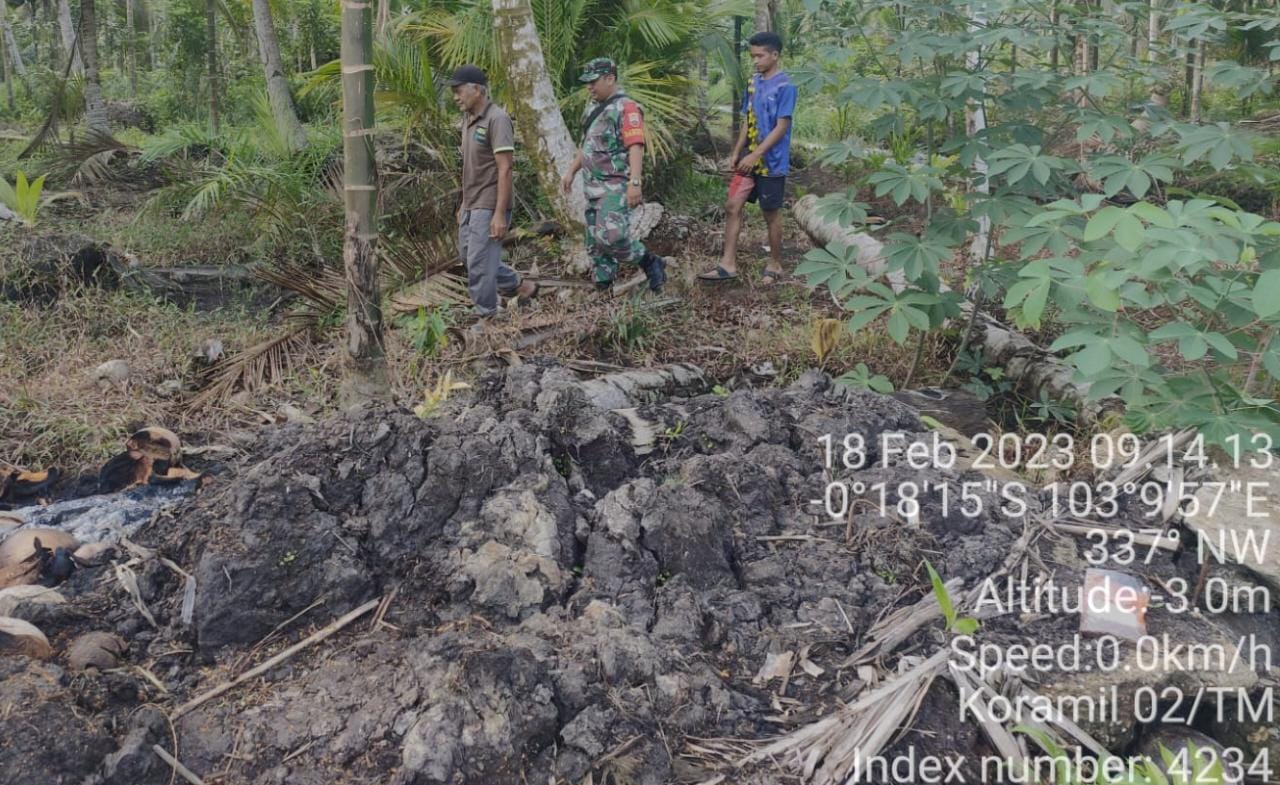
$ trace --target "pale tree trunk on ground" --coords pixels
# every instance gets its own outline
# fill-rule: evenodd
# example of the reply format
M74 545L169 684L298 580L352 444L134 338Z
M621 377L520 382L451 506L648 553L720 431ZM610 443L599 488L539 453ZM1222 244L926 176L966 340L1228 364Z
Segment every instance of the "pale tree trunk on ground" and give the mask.
M374 79L371 0L341 0L341 45L340 54L343 103L345 233L344 238L344 263L348 288L347 345L349 364L344 380L343 403L350 408L372 400L389 397L389 380L383 338L382 312L376 251L377 233L377 176L374 149Z
M560 183L573 161L577 152L561 113L548 73L528 0L493 0L493 9L509 90L513 103L510 109L522 139L538 173L539 181L565 231L572 268L580 272L590 269L591 264L585 248L584 229L586 202L580 177L575 179L571 193L567 196L562 193Z
M260 55L265 71L268 97L277 128L295 151L305 147L307 143L305 131L298 119L286 79L268 0L251 0Z
M85 120L87 125L92 133L110 134L99 78L97 39L97 22L95 0L81 0L81 21L78 45L84 67Z
M58 25L64 56L69 54L72 58L72 73L77 74L83 73L83 64L80 53L76 47L76 31L72 18L69 0L57 0Z
M131 98L137 96L137 38L135 14L135 0L125 0L126 24L127 70Z
M210 118L212 133L216 135L220 132L220 115L219 98L220 82L218 69L217 46L217 35L214 0L206 0L205 6L206 14L207 60L208 81L210 96Z
M1003 368L1007 379L1035 400L1043 392L1052 400L1069 403L1074 407L1081 422L1098 422L1105 414L1123 409L1123 403L1113 396L1096 401L1088 401L1088 386L1073 382L1074 370L1056 356L1039 348L1026 337L974 308L973 304L964 299L961 306L964 321L973 321L972 346L981 350L984 364ZM838 245L856 249L856 263L872 277L885 275L887 264L880 241L864 233L860 233L818 215L818 194L809 194L798 200L790 211L797 223L817 246ZM890 288L900 292L906 287L901 269L886 275Z

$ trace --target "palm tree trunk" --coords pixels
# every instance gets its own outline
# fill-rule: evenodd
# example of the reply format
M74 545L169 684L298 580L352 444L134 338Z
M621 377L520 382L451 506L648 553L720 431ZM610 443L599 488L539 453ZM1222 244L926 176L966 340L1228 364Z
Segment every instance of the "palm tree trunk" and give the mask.
M3 27L3 33L6 51L12 66L13 72L24 82L25 88L29 92L29 85L26 85L27 73L21 50L16 41L11 24L4 18L0 23ZM0 16L7 15L7 2L0 10Z
M14 112L16 105L13 84L13 75L11 71L9 54L11 50L8 33L9 28L5 18L7 14L7 2L0 2L0 25L5 35L0 36L0 61L3 65L3 77L6 85L7 101L9 111Z
M98 67L97 22L95 0L82 0L80 33L78 37L79 47L84 68L85 120L91 132L103 134L110 134L100 83Z
M159 4L148 6L144 4L147 11L146 15L148 24L147 35L147 71L153 71L162 66L157 52L156 35L159 28L160 16L162 12Z
M289 140L290 146L298 151L307 145L305 132L297 116L285 74L268 0L251 0L260 55L265 71L268 96L277 127L282 135Z
M732 104L730 108L731 120L731 139L736 140L740 132L740 111L742 96L735 78L732 93ZM734 16L734 25L733 50L735 67L741 70L741 52L742 46L741 37L743 16Z
M349 407L390 395L384 344L376 251L377 231L377 177L373 143L374 123L374 79L371 0L341 0L341 44L340 53L343 102L345 236L344 241L344 261L348 286L347 346L350 363L344 385L344 399Z
M576 180L570 195L565 196L560 189L561 180L575 158L576 150L560 110L547 70L538 33L534 23L529 0L492 0L501 60L505 63L507 82L513 103L510 108L538 174L540 183L571 243L569 250L572 268L584 272L591 267L583 239L586 202L580 179Z
M1159 42L1159 35L1161 27L1160 14L1160 0L1149 0L1149 3L1146 62L1155 62L1156 58L1156 52Z
M1204 68L1206 49L1206 43L1202 38L1197 45L1192 63L1190 106L1190 122L1199 124L1202 114L1202 101L1204 77Z
M135 0L125 0L126 26L127 71L131 98L137 96L137 39L135 13Z
M71 14L69 0L57 0L58 25L64 54L68 55L73 59L72 72L76 74L83 73L83 64L80 53L76 46L76 33Z
M1049 20L1050 26L1054 33L1053 43L1050 55L1050 66L1052 71L1056 72L1059 66L1059 46L1057 37L1058 19L1059 14L1058 9L1058 0L1051 0L1049 11Z
M756 0L755 5L755 32L765 32L773 30L773 20L774 2L771 0Z
M215 135L220 132L219 81L217 49L217 37L214 0L206 0L207 66L210 97L210 118L212 131Z

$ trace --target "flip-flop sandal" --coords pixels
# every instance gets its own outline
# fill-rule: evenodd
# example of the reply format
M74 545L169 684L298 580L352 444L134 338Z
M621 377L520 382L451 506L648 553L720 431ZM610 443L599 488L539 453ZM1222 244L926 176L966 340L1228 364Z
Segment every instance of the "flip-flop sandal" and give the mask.
M785 273L783 272L766 269L762 272L761 283L768 286L774 286L783 282Z
M718 282L736 279L737 275L726 270L721 266L718 265L713 271L702 273L697 276L699 280L710 282Z

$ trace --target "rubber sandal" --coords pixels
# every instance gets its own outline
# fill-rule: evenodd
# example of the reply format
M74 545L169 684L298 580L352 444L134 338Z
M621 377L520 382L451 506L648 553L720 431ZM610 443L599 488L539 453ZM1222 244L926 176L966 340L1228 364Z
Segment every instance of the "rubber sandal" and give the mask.
M699 280L711 282L718 282L736 279L738 274L725 270L722 266L718 265L713 271L702 273L697 276Z
M774 286L783 282L785 272L775 271L766 269L762 272L761 283L768 286Z

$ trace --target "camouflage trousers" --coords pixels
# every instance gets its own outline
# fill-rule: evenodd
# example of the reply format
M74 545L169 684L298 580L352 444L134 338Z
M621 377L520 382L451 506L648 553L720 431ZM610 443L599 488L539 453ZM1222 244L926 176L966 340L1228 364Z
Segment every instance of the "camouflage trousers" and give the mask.
M614 280L618 275L619 261L639 266L646 253L645 245L630 237L630 211L624 189L611 188L600 195L590 194L585 215L587 246L593 262L595 281L601 282Z

